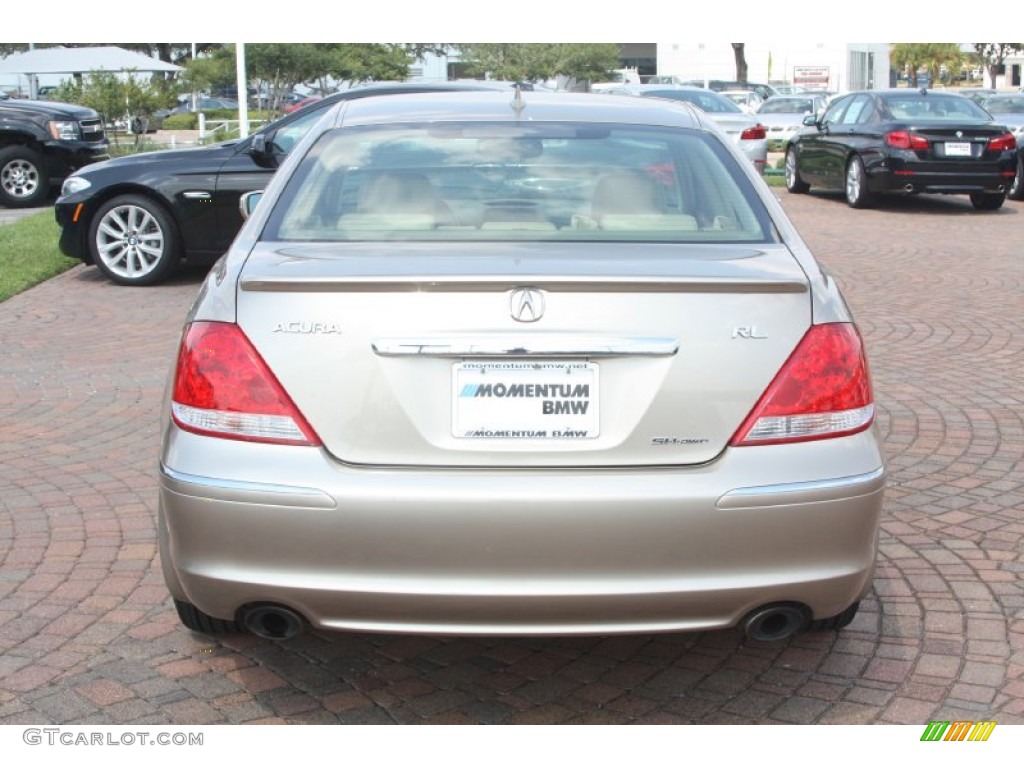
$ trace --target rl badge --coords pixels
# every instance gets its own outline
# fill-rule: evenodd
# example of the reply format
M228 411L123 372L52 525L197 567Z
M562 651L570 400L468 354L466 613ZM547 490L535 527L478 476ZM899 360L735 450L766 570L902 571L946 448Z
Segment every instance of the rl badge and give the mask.
M599 434L599 371L596 363L557 361L533 362L501 362L459 363L453 364L452 385L453 436L460 438L520 440L575 440L596 438Z

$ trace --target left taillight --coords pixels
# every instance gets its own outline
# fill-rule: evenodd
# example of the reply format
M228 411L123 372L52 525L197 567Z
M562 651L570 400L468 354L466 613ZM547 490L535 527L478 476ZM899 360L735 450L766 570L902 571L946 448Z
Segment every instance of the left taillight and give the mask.
M824 439L850 435L867 429L873 421L874 413L873 395L865 352L858 330L850 323L833 323L811 326L729 443L734 446L762 445Z
M920 135L903 130L899 130L890 132L885 135L885 143L897 149L909 150L928 150L930 146L929 140Z
M741 135L741 140L758 140L766 138L766 127L760 124L758 124L744 130Z
M175 372L171 409L174 422L185 431L228 439L293 445L320 446L320 440L242 330L235 324L219 322L195 322L188 327L182 339Z

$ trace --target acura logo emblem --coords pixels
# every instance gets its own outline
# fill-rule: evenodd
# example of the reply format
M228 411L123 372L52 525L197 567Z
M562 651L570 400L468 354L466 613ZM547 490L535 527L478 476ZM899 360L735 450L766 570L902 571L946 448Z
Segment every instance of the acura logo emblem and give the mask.
M545 308L544 294L541 290L530 288L523 288L512 291L510 298L510 309L512 318L517 321L526 323L538 321L543 315Z

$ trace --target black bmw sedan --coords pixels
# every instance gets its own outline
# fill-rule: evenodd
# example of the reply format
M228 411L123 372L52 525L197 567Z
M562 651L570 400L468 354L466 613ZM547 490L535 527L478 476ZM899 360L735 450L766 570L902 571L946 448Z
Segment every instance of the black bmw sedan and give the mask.
M967 194L977 210L995 210L1002 206L1016 173L1016 139L1006 126L994 122L992 116L972 100L954 93L926 90L896 89L892 90L854 92L835 99L823 114L806 118L804 128L787 144L785 164L786 187L792 193L805 193L812 187L843 191L850 206L860 209L872 205L880 193L916 194L920 193Z
M183 260L211 263L226 251L243 222L238 202L244 193L264 188L291 148L339 101L389 94L477 90L505 90L511 86L484 81L449 83L381 83L359 87L329 96L266 126L245 139L224 142L207 147L153 152L113 159L86 167L66 179L54 211L61 230L59 245L62 253L98 267L110 280L123 285L151 285L165 280Z

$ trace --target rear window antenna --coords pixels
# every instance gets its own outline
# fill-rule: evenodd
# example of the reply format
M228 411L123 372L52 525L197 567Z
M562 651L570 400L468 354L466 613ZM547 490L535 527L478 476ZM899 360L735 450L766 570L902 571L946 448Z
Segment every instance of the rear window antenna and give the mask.
M511 105L516 114L517 118L520 117L521 113L525 108L525 102L522 95L522 90L518 82L514 87L514 94Z

